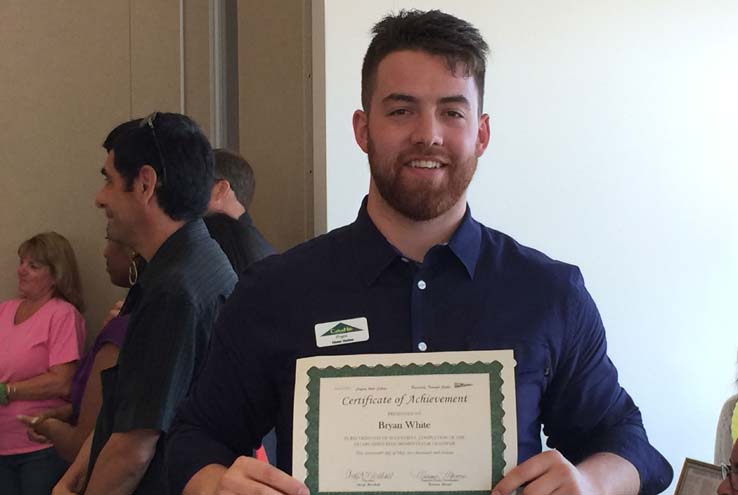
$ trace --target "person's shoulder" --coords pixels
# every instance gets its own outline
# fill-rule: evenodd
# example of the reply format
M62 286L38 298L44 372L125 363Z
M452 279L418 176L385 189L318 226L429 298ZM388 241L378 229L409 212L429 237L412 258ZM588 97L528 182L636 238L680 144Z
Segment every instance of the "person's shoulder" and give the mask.
M736 394L727 399L723 406L721 410L721 416L725 416L732 415L738 403L738 394Z
M95 341L94 345L95 349L100 347L106 343L111 343L120 348L126 335L129 314L120 315L119 315L111 319L100 331Z
M482 234L484 239L482 251L486 263L491 263L497 271L504 273L513 278L529 280L533 282L562 287L580 286L582 282L582 276L579 267L573 264L555 259L537 249L521 243L509 235L489 227L482 225Z
M61 316L71 315L75 317L81 317L81 315L75 306L69 302L65 300L58 297L54 297L45 304L42 309L50 313L57 315L63 315Z
M277 253L276 249L269 243L258 228L252 224L246 229L245 242L250 255L253 259L253 262L258 261L264 258Z
M21 301L21 299L17 298L12 298L14 299L3 300L5 301L0 301L0 312L10 309L17 308Z
M164 267L156 267L156 276L151 279L147 279L149 292L154 293L177 294L184 296L192 296L196 298L199 294L232 289L237 279L230 263L216 241L209 237L183 244L176 254L167 259Z
M5 321L10 321L14 319L17 310L21 300L17 298L0 301L0 317Z
M329 283L339 277L346 277L354 268L351 247L350 226L344 226L301 243L280 254L272 255L250 265L241 275L239 286L242 290L248 290L267 297L287 297L291 294L302 293L306 290L317 289L324 284Z
M303 242L291 248L280 254L270 256L251 266L257 273L277 276L281 274L288 275L296 270L301 273L317 273L328 268L341 258L345 258L350 246L349 224Z

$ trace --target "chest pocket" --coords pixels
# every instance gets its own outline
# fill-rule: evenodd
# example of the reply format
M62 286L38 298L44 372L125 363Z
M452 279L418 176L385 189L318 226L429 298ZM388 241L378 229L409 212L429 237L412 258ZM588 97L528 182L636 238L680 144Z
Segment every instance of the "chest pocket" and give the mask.
M535 403L539 403L552 377L552 361L549 346L542 342L531 340L514 338L505 336L500 338L490 337L480 339L473 335L468 338L467 345L468 350L497 350L512 349L516 363L515 374L518 399L527 402L527 396L531 395L535 397Z
M512 349L516 363L515 374L518 438L519 453L527 453L531 454L540 451L540 436L542 417L542 403L548 386L552 377L552 360L549 346L542 342L505 336L501 337L486 336L476 341L473 335L469 337L468 344L470 350L491 350Z
M519 395L526 393L536 394L538 403L545 392L552 374L551 367L551 358L548 346L541 343L531 343L524 345L520 345L513 347L516 364L516 383Z

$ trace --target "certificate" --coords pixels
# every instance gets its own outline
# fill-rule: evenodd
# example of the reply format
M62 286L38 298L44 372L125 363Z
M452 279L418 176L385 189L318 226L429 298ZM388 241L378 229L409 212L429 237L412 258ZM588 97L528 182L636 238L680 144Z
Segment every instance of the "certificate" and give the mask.
M388 492L414 494L433 492L488 495L491 489L517 461L517 435L513 352L493 351L307 357L297 361L294 408L293 449L293 476L304 481L312 494L371 494Z

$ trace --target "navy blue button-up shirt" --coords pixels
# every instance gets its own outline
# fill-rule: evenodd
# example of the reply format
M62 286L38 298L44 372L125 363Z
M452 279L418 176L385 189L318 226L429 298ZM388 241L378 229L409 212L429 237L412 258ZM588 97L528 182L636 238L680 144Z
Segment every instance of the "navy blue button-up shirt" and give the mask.
M666 488L673 477L670 465L648 442L638 409L618 382L616 369L606 354L605 334L601 319L576 267L558 262L474 221L469 210L449 243L432 247L421 264L406 260L381 234L368 216L365 201L355 222L255 265L247 271L222 312L215 329L208 361L191 397L183 406L170 441L169 474L176 494L199 469L213 462L229 466L238 454L250 452L275 424L278 438L278 467L291 473L293 403L295 359L323 355L513 349L516 361L518 448L520 462L540 452L542 425L549 443L575 464L596 452L613 452L630 461L639 470L642 494L656 493ZM369 341L322 348L316 347L315 324L366 316L369 328Z

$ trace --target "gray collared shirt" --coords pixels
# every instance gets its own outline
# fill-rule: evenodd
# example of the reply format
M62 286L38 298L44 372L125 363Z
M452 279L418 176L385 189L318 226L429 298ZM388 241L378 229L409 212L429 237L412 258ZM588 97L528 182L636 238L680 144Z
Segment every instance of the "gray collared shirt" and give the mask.
M118 365L102 372L103 401L96 425L88 471L91 475L98 456L111 434L139 429L152 429L161 431L155 454L135 493L140 494L168 493L163 464L165 439L178 404L185 398L205 359L212 327L220 308L232 291L237 279L225 255L209 234L202 220L198 219L186 224L165 241L147 265L137 284L129 293L122 311L130 314L127 333L119 354Z

